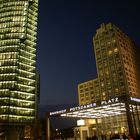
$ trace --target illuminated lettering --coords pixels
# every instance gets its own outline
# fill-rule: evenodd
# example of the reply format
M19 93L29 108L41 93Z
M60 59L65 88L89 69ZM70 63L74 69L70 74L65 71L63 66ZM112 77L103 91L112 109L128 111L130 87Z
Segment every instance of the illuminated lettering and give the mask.
M75 107L70 108L69 110L70 112L77 111L90 108L95 107L96 107L96 103L92 103L92 104L83 105ZM105 101L101 101L101 105L105 105L113 103L118 102L118 98L113 98L115 99L110 99ZM66 109L62 110L53 112L50 112L50 116L53 115L58 115L66 112ZM131 97L131 100L138 101L140 102L140 99L134 98Z
M89 108L94 107L96 107L96 103L92 103L92 104L83 105L76 107L74 107L70 108L70 111L76 111Z
M62 110L53 112L50 112L50 116L55 115L61 114L66 112L66 109Z
M115 102L118 102L119 101L118 98L115 98Z
M105 101L101 101L101 105L106 104L108 103Z
M108 100L108 103L112 103L112 100Z
M93 103L92 106L95 107L96 105L96 103Z
M140 102L140 99L131 97L129 98L133 101Z
M101 105L104 105L112 103L118 102L118 98L112 98L114 99L110 99L106 101L101 101Z

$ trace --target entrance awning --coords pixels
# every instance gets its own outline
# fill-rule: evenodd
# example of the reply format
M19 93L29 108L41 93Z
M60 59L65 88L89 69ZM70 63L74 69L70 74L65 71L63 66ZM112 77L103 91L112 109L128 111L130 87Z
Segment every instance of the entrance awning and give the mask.
M67 117L84 118L100 118L113 116L125 114L126 112L126 110L125 103L117 97L118 98L109 99L111 100L102 101L94 103L84 105L73 107L70 108L57 111L51 112L49 114L50 117L54 117L58 116L63 117ZM137 107L137 103L140 103L140 99L136 98L134 98L130 97L131 104L129 104L130 108L130 111L132 111L132 107L134 111L135 109L136 108L139 112L140 110L140 106L138 105Z

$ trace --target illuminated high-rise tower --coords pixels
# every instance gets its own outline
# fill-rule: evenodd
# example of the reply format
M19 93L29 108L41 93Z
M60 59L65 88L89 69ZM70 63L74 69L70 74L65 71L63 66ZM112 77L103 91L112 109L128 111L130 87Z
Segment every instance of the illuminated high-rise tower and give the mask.
M36 58L36 53L37 31L37 27L38 5L38 0L0 0L0 125L3 126L14 124L14 125L19 124L31 123L35 121L37 102L37 93Z
M96 33L93 38L94 49L96 62L97 72L97 78L85 82L78 85L78 90L79 104L82 105L94 103L98 106L92 113L95 114L99 114L95 110L103 107L103 110L98 111L104 114L109 115L111 114L106 112L106 108L110 110L107 106L107 101L111 102L111 99L117 98L119 102L125 103L125 108L126 112L125 113L121 110L122 115L118 114L111 116L101 117L99 112L100 122L96 121L94 128L97 128L99 133L102 132L109 133L114 131L121 133L125 133L128 131L130 135L133 135L134 133L139 134L140 132L139 118L140 114L139 112L140 92L140 55L140 50L130 37L126 35L123 31L113 24L111 23L105 24L103 23L96 31ZM105 101L106 106L101 105ZM110 105L116 107L118 105ZM114 109L117 111L117 108ZM90 127L93 128L93 125Z
M97 67L97 78L93 80L87 81L78 85L79 104L85 104L98 101L99 100L105 100L117 97L123 96L140 98L140 86L139 88L140 80L140 65L139 61L140 57L139 54L140 50L139 49L131 39L130 37L129 37L121 30L116 26L113 24L109 23L107 24L101 24L100 28L97 29L94 37L93 40L95 55Z

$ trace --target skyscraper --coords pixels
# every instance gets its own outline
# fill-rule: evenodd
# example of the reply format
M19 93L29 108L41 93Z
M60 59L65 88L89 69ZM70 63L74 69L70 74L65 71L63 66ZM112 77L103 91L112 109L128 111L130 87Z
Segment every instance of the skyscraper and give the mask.
M38 0L1 0L0 3L0 121L1 129L5 126L18 125L31 123L35 121L37 102L37 89L36 54L37 30L38 3Z
M94 102L100 100L106 100L112 98L123 96L140 98L140 86L139 88L140 82L140 61L139 63L140 58L139 54L140 50L139 49L131 39L122 31L116 26L114 24L108 23L110 24L101 24L100 28L96 30L96 34L93 38L94 49L95 53L97 68L97 79L88 81L83 83L80 83L78 86L79 104L82 104Z
M112 23L106 24L101 24L100 28L97 29L94 37L93 38L94 49L96 61L97 73L97 78L78 84L78 91L79 103L80 105L96 103L98 107L102 109L102 103L108 101L110 102L113 99L117 98L119 102L124 104L125 110L125 114L121 109L122 115L115 115L107 117L100 117L100 123L95 123L95 128L98 128L97 132L103 132L108 135L112 133L122 133L132 135L140 133L140 125L139 121L140 115L139 111L140 95L140 86L139 88L140 82L140 50L138 46L134 43L132 39L125 34L125 33ZM109 108L106 105L103 109L103 113L107 115L111 113L107 113L105 108ZM94 126L90 125L87 127L91 128ZM93 113L98 113L94 109ZM113 110L117 111L117 108ZM102 110L99 111L102 112Z

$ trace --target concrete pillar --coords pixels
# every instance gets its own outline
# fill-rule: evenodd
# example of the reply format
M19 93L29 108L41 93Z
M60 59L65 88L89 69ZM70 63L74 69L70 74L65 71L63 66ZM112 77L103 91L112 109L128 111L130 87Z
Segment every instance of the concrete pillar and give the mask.
M89 128L86 126L81 126L79 127L80 133L80 140L85 140L84 136L84 132L86 132L88 138L90 136L89 133Z
M83 136L81 126L80 129L80 140L83 140Z
M50 119L48 115L47 114L46 121L46 140L50 140Z

